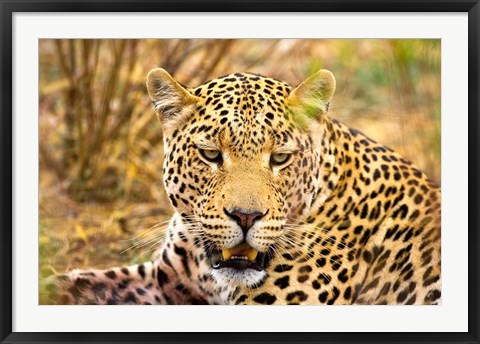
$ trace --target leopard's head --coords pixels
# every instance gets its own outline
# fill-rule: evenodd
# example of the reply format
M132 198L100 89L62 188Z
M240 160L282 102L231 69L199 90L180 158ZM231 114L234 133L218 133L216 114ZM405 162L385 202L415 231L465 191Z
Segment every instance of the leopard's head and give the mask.
M194 89L189 89L179 84L164 69L153 69L147 76L147 88L163 127L165 152L163 171L165 188L173 206L183 217L189 229L187 234L203 245L211 263L213 276L218 282L232 285L253 286L265 277L269 259L292 242L288 225L304 220L319 190L323 176L321 169L323 135L326 130L322 124L322 117L326 113L335 89L335 81L331 71L321 70L293 89L284 82L250 73L236 73L212 80Z

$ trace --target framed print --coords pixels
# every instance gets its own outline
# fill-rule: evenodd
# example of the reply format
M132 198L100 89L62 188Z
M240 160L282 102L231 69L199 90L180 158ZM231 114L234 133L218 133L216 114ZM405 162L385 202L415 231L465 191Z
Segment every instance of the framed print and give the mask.
M478 253L477 182L470 177L478 174L478 1L409 3L377 2L246 3L176 2L2 2L2 121L1 342L309 342L478 342Z

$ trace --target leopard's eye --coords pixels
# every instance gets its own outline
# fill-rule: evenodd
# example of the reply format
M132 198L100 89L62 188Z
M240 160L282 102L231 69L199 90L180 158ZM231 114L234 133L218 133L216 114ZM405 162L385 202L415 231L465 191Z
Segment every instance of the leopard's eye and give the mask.
M214 162L218 163L221 162L221 155L220 151L216 150L208 149L199 149L200 153L206 160L210 162Z
M289 153L276 153L271 155L270 164L273 166L277 166L285 164L290 158L293 155Z

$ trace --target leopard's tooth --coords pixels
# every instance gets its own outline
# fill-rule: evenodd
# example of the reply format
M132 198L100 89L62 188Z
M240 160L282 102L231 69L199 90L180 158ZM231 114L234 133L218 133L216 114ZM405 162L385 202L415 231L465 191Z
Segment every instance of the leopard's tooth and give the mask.
M225 250L222 250L223 259L225 260L229 260L232 257L233 253L232 251L228 249L223 249Z
M258 253L259 252L253 249L251 249L247 254L247 256L250 261L254 261Z

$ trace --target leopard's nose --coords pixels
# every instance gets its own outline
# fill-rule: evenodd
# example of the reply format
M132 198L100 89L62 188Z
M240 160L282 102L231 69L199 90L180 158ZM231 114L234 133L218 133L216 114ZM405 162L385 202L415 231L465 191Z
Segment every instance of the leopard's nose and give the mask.
M229 212L225 207L224 210L225 214L237 223L242 229L245 236L248 231L253 225L257 221L263 217L268 213L268 209L266 212L262 212L254 210L252 211L248 211L236 208Z

